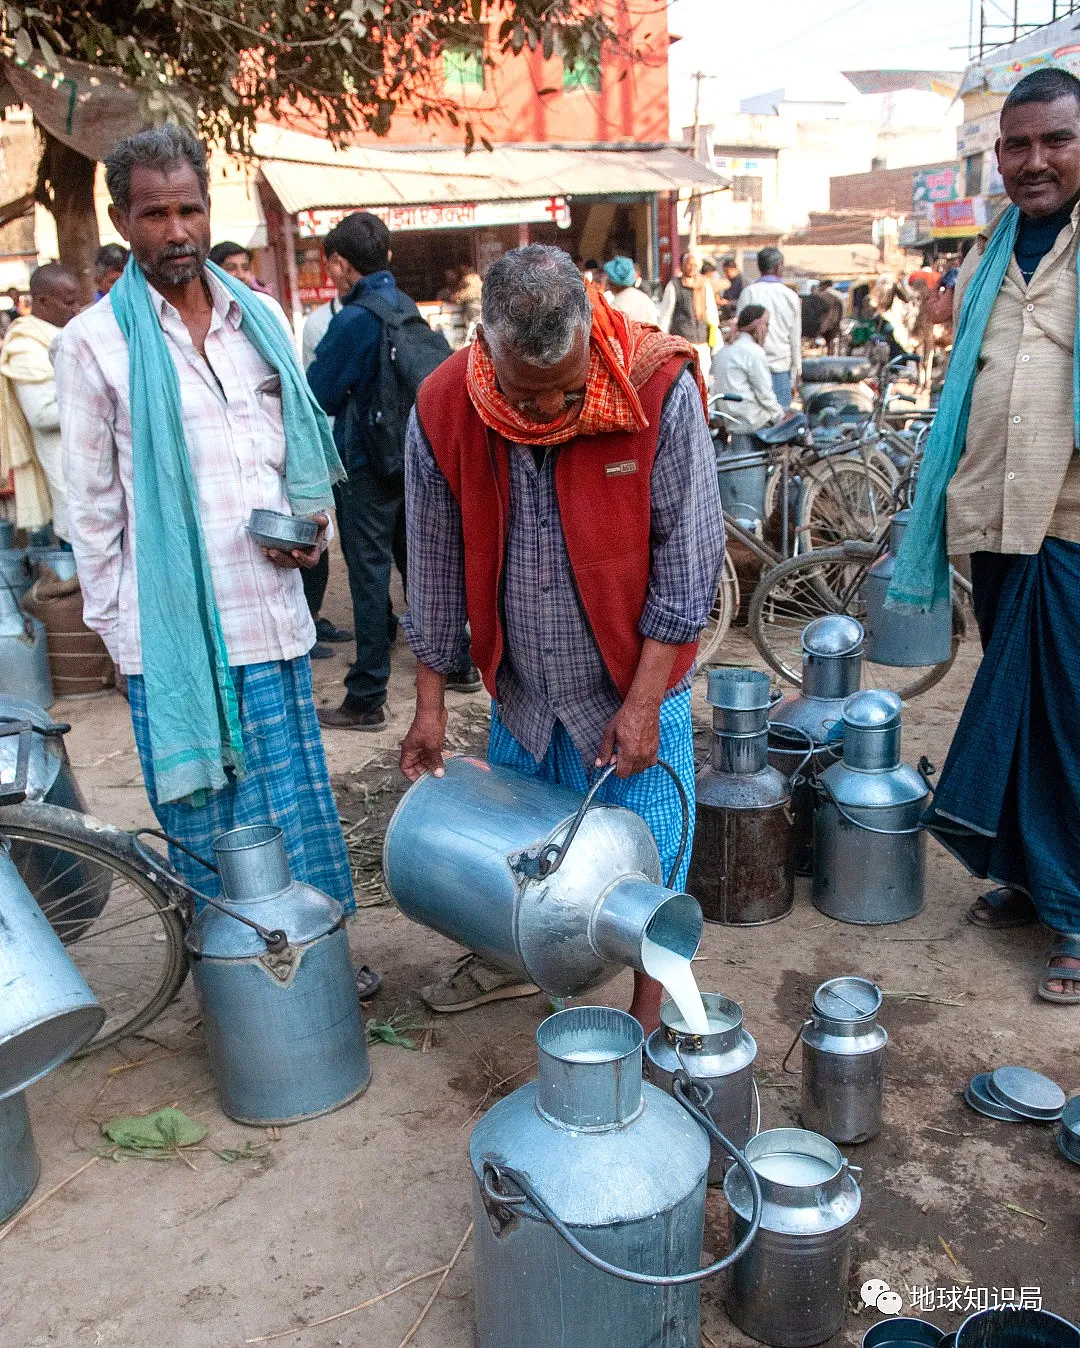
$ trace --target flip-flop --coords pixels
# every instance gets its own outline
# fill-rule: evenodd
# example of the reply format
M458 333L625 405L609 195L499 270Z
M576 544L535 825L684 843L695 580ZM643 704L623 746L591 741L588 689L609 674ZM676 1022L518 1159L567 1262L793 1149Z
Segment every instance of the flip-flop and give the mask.
M1031 900L1024 894L1006 887L999 887L989 891L968 909L967 920L975 927L992 930L998 930L1036 925L1038 920ZM988 918L979 916L984 906L992 915Z
M367 1001L374 997L380 989L383 981L382 975L375 971L365 964L354 968L355 979L361 1001Z
M1080 960L1080 936L1057 935L1047 955L1042 975L1037 991L1039 997L1049 1002L1068 1005L1080 1004L1080 992L1068 993L1051 991L1047 985L1049 981L1066 981L1080 983L1080 968L1072 969L1052 966L1052 959L1065 957Z

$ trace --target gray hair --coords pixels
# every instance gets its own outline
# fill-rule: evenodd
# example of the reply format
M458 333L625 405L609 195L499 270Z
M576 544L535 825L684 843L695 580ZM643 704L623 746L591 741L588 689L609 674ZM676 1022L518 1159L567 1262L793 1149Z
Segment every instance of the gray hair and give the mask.
M196 174L204 201L208 199L209 189L206 148L203 143L183 127L171 123L160 127L144 131L120 141L105 158L105 178L113 202L124 215L130 210L130 195L132 174L135 167L148 167L163 172L182 164L188 164Z
M772 247L767 247L760 250L757 255L757 263L759 274L763 276L768 275L781 275L784 261L782 252L778 248Z
M555 366L568 355L579 332L588 337L593 317L583 279L571 257L560 248L537 244L507 252L490 267L483 284L481 307L484 335L495 353L509 353L536 367Z

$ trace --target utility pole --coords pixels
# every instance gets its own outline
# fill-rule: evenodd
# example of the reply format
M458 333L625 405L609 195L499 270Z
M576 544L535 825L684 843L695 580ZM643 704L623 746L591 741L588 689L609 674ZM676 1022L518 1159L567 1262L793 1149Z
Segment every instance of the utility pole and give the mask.
M695 82L694 108L692 134L693 158L700 161L699 142L701 86L703 80L717 78L712 74L699 70L692 73L690 78ZM691 197L689 212L689 245L691 249L696 248L700 226L701 202L700 194L695 193Z

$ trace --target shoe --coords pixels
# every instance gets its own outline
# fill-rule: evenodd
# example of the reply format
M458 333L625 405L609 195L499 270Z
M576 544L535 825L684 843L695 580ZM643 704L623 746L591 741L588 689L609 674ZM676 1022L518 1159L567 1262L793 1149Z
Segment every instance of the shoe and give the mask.
M520 979L518 975L486 965L477 955L470 953L458 960L453 972L444 980L421 989L420 996L429 1009L437 1013L450 1013L464 1011L493 1001L531 996L541 991L536 985Z
M446 690L464 693L471 693L478 692L483 686L480 674L476 666L472 663L447 675Z
M321 708L317 712L318 721L324 728L344 729L368 732L374 732L385 728L387 721L385 709L381 707L371 710L353 709L346 700L338 709Z
M355 982L357 986L359 998L362 1002L370 1000L378 993L381 988L383 980L382 975L372 969L367 964L354 967Z
M335 652L328 646L318 641L309 652L309 657L314 660L321 660L333 658Z
M350 629L346 629L338 627L325 617L319 617L315 622L315 628L318 641L333 644L348 643L354 639L354 632Z

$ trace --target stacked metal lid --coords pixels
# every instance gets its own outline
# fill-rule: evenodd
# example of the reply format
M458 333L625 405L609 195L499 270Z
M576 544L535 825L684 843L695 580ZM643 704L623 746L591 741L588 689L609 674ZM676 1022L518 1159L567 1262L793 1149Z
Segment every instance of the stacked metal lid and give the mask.
M1062 1119L1066 1104L1065 1092L1053 1080L1029 1068L1020 1066L1004 1066L975 1076L965 1092L965 1100L972 1109L988 1117L1009 1122L1055 1122ZM1079 1106L1073 1113L1080 1133L1080 1098L1070 1103ZM1078 1135L1076 1159L1080 1162L1080 1135Z

